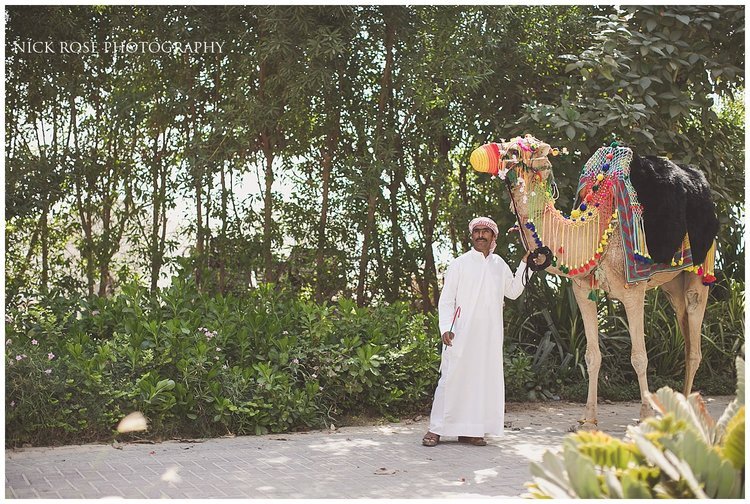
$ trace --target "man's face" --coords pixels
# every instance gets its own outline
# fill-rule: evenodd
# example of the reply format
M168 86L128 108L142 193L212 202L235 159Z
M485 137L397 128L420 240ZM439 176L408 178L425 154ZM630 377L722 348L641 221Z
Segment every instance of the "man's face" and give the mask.
M494 233L490 228L482 226L478 226L473 229L472 234L472 241L475 249L478 251L486 254L489 253L491 243L494 237Z

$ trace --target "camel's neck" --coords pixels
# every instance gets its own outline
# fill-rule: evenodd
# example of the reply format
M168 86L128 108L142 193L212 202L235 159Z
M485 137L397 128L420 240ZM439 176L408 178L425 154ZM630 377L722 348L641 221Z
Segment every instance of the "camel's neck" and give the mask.
M558 275L573 276L588 273L595 268L608 242L609 237L613 230L611 222L613 215L602 215L598 207L589 208L585 206L573 211L572 216L566 216L557 209L546 181L539 182L532 179L519 180L512 193L521 222L519 223L529 246L532 250L540 246L548 246L554 255L552 266L546 270Z

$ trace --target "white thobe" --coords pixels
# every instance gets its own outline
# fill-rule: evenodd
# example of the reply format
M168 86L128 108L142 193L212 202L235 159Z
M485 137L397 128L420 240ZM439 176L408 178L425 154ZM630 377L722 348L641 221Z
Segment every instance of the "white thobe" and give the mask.
M441 335L450 329L456 308L460 307L461 311L453 327L454 338L450 347L444 345L441 360L441 374L435 394L430 419L430 432L445 436L461 436L482 437L486 435L502 436L504 420L503 331L503 298L516 299L523 291L522 279L525 263L521 262L515 274L500 256L490 253L486 258L483 253L473 249L452 261L446 271L439 303L439 326Z

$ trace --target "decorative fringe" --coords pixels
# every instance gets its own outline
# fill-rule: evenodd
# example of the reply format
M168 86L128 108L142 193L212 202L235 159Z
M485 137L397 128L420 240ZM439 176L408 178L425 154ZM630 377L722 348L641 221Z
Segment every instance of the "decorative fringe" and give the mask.
M703 285L711 285L716 281L716 277L714 275L715 258L716 244L715 239L711 247L708 252L702 266L703 274L703 282L702 280Z
M635 259L640 262L646 264L652 264L653 261L648 251L642 213L642 209L639 207L635 207L633 214L633 224L634 252Z

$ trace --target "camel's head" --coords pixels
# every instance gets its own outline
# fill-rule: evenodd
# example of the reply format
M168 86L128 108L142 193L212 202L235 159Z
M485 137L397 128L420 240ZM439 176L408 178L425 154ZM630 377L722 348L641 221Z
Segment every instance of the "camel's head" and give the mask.
M474 150L470 157L470 163L475 170L503 178L511 170L515 170L519 176L518 170L530 170L538 174L544 181L550 174L551 164L547 156L552 152L550 145L528 134L524 137L517 137L507 142L495 143L488 143Z
M507 142L486 144L474 150L470 157L470 163L475 170L505 179L507 177L511 183L514 193L527 191L532 192L538 187L544 191L553 181L551 174L551 164L548 158L550 154L555 155L555 151L546 143L529 135L522 137L517 137ZM523 203L525 208L526 198L520 195L517 199L518 204Z

